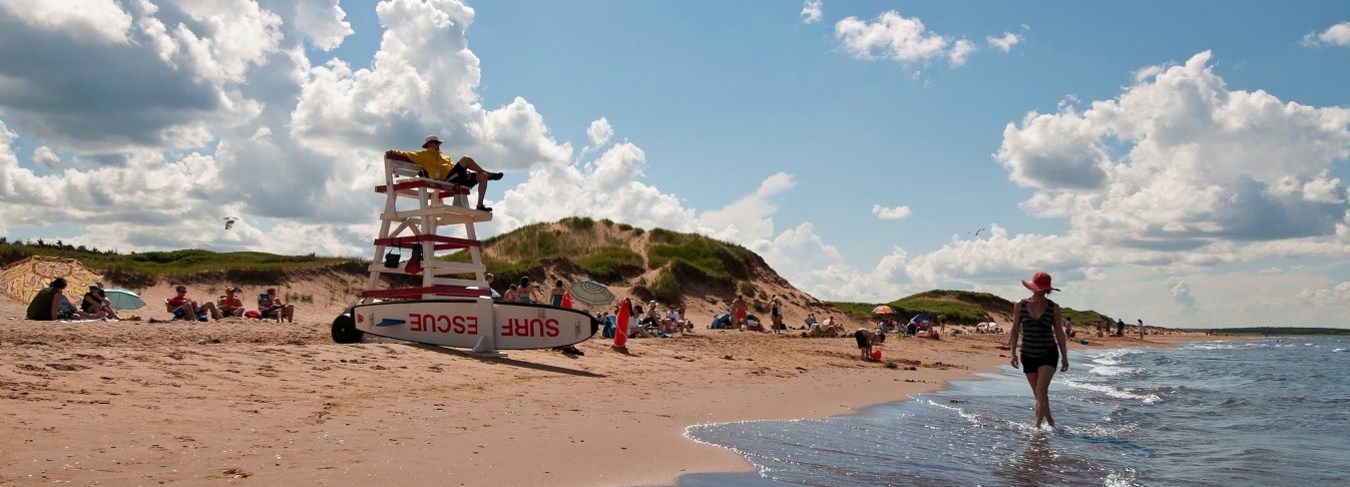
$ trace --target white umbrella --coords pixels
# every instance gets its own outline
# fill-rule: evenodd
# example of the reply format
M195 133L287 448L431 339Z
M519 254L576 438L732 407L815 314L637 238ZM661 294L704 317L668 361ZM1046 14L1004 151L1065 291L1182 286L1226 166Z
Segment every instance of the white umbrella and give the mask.
M614 294L603 284L589 280L579 280L572 283L570 291L573 300L590 305L602 305L612 302L615 298Z

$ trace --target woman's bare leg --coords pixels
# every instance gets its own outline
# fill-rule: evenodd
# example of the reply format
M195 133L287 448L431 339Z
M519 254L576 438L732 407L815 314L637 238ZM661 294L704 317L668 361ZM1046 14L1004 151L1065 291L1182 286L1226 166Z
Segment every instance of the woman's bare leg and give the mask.
M1038 417L1043 418L1049 426L1054 427L1055 423L1051 414L1048 392L1049 386L1055 372L1055 367L1052 365L1041 365L1038 369L1037 377L1037 381L1034 386L1038 407L1043 408ZM1039 428L1039 420L1037 425Z
M1039 375L1036 371L1031 373L1024 373L1032 389L1035 402L1034 405L1034 421L1035 427L1039 428L1043 420L1042 415L1041 398L1037 391L1037 386L1039 382L1038 377Z

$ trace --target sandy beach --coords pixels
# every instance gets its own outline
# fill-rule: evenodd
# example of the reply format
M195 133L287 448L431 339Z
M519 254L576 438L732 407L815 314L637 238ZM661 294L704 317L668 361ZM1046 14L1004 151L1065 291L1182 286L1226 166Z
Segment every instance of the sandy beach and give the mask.
M700 329L675 338L630 340L630 354L620 354L598 337L579 346L586 354L575 358L549 351L514 351L505 359L479 359L456 350L392 341L337 345L329 338L329 323L341 305L303 305L295 324L233 319L203 324L134 322L46 323L23 321L23 306L0 297L0 484L70 483L127 485L252 483L257 484L351 485L375 482L392 485L667 485L686 472L747 471L752 467L731 451L695 443L682 435L691 424L759 419L821 418L907 397L1007 363L1006 335L949 335L942 340L916 338L886 342L884 364L859 361L853 338L819 338L704 329L709 316L692 316ZM1093 339L1092 347L1139 345L1138 339ZM1150 336L1146 343L1156 346L1200 336ZM152 305L137 311L144 317L166 318ZM144 294L153 302L168 290L159 287Z

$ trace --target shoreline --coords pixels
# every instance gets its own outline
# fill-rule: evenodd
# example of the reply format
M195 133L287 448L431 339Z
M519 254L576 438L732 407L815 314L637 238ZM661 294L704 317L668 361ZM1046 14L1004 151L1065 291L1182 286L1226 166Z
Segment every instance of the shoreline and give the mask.
M965 335L937 340L916 338L887 342L884 359L898 366L858 361L853 337L815 338L701 329L684 337L630 340L630 354L620 354L598 337L580 345L586 356L574 358L550 351L512 351L506 359L478 359L456 350L383 340L353 345L332 344L322 310L302 310L297 324L281 324L233 319L205 324L128 322L59 324L18 321L23 311L7 300L0 306L0 426L3 430L0 483L79 482L220 484L246 478L267 483L348 483L370 479L393 485L447 484L574 485L670 485L686 474L755 472L753 465L731 450L695 442L683 434L689 425L750 420L816 419L848 413L947 387L947 382L1006 364L1006 335ZM1107 339L1091 348L1141 345L1130 339ZM1151 336L1143 345L1156 346L1181 336Z
M1008 364L1005 359L983 370L970 370L963 376L947 378L935 387L909 392L902 398L853 407L849 411L818 417L802 417L778 419L753 419L695 424L686 427L685 440L715 449L735 453L745 465L745 469L730 471L708 471L683 474L667 485L679 487L725 486L732 487L744 487L764 485L773 482L764 480L759 475L760 467L728 447L695 439L687 435L688 429L696 426L729 424L766 421L815 421L837 416L859 414L868 409L915 400L914 395L929 394L949 389L952 381L967 381L988 380L977 377L975 373L998 373L1003 365ZM1139 342L1127 336L1106 346L1093 346L1088 348L1103 350L1137 347L1154 348L1175 348L1187 343L1212 341L1245 340L1249 337L1217 336L1197 334L1179 335L1154 335L1152 341ZM1084 346L1074 343L1080 350Z

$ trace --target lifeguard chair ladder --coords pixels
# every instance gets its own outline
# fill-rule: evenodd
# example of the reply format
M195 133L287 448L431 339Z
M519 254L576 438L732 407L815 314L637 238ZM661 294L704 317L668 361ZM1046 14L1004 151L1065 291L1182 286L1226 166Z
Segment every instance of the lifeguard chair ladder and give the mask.
M376 187L375 191L386 195L379 235L375 242L375 252L367 288L362 294L362 303L369 303L376 299L434 299L438 297L490 297L491 291L486 281L480 246L474 226L476 222L492 221L492 213L473 209L467 203L469 188L419 176L419 166L413 163L385 158L385 183ZM421 247L421 269L411 273L406 262L389 267L383 257L389 248L413 249ZM421 275L420 287L395 287L380 289L380 277L385 274ZM435 259L437 252L458 250L467 249L470 256L470 263L439 261ZM463 225L464 238L441 235L442 230L457 225ZM400 208L399 201L414 202L416 207ZM472 274L473 278L454 277Z

